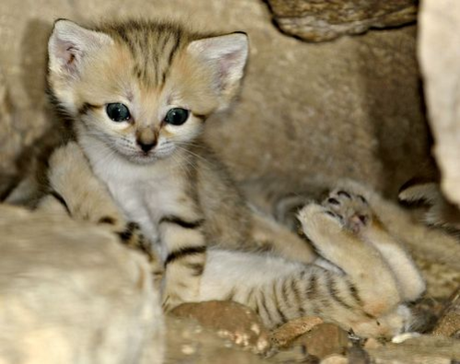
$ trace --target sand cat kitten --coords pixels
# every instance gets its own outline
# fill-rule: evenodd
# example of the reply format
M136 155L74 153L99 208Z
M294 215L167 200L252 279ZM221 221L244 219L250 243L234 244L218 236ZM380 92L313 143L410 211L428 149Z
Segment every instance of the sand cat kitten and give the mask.
M413 321L410 311L404 302L415 300L422 294L425 286L421 277L410 258L372 210L367 201L373 199L373 193L356 185L349 184L333 191L321 204L311 203L302 209L298 216L305 234L309 237L321 256L325 258L334 269L329 270L313 264L308 265L265 253L252 253L211 248L208 252L196 300L233 300L249 306L259 313L266 325L272 328L292 319L307 315L318 315L362 336L381 336L390 337L410 328ZM38 209L69 214L75 219L88 220L106 227L119 235L122 242L138 247L143 253L147 253L157 277L161 277L161 265L132 224L128 223L119 212L106 187L93 174L86 158L77 143L70 143L55 152L50 160L48 175L52 192L42 200Z
M226 108L239 89L248 54L248 42L246 34L240 32L218 36L191 32L173 23L158 23L143 21L107 24L89 30L67 20L59 20L55 24L49 43L49 68L48 79L51 92L58 107L73 119L76 138L88 159L96 176L103 181L126 218L139 224L143 233L155 247L166 267L165 306L172 307L182 302L197 299L199 292L199 281L205 266L207 247L216 244L230 248L255 247L250 236L256 236L256 227L262 222L253 216L227 172L201 137L207 118L214 113ZM290 243L274 244L271 248L285 255L307 262L314 260L314 254L305 242L290 234ZM287 233L280 228L281 235Z

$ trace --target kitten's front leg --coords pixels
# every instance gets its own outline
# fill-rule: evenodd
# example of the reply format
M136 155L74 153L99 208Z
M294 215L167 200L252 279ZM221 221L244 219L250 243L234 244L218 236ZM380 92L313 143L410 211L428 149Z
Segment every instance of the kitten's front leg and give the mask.
M310 239L321 255L344 272L354 284L360 298L364 310L367 314L377 317L394 308L401 302L401 298L397 280L384 258L379 253L373 245L360 238L362 231L369 228L374 217L372 211L368 208L358 211L354 205L345 201L353 202L355 197L345 191L340 191L341 202L335 197L331 197L322 205L310 204L300 211L299 218L305 233Z
M46 212L64 214L75 220L89 222L101 226L117 235L123 244L144 254L149 261L154 280L155 287L159 287L163 272L163 267L159 258L141 232L139 226L135 223L127 221L113 199L105 185L94 175L88 161L79 146L72 141L54 151L49 161L49 169L47 173L50 192L40 200L36 209Z
M196 208L187 209L183 208L181 212L166 215L161 218L160 223L160 236L162 244L166 249L167 253L165 261L165 277L163 297L163 307L167 311L175 307L181 303L197 301L199 296L200 281L204 270L206 258L206 240L203 231L203 225L204 221L200 214L196 213Z

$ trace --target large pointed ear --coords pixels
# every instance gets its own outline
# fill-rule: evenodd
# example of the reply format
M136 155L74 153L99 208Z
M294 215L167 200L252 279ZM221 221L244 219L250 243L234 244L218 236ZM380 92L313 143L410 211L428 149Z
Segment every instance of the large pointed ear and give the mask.
M89 55L102 47L114 43L111 37L103 33L86 29L69 20L61 19L55 22L53 30L48 43L49 63L49 69L51 73L55 73L66 78L76 78L80 73L84 59Z
M238 91L240 86L248 56L248 38L246 34L241 32L231 34L197 40L190 43L187 50L191 55L195 57L207 67L213 73L213 85L216 89L221 99L221 104L220 109L225 108Z

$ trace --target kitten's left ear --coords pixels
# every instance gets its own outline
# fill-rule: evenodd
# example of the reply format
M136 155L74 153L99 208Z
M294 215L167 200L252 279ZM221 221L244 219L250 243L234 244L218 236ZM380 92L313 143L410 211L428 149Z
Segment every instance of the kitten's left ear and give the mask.
M111 37L103 33L86 29L69 20L64 19L60 19L55 22L53 30L48 43L49 67L50 72L57 74L68 79L74 78L78 76L82 70L83 64L86 59L106 45L112 44L113 41Z
M231 100L238 91L240 86L248 56L249 47L247 34L243 32L237 32L231 34L197 40L190 43L187 50L192 55L197 58L213 71L213 77L214 85L221 99L220 109L227 107Z

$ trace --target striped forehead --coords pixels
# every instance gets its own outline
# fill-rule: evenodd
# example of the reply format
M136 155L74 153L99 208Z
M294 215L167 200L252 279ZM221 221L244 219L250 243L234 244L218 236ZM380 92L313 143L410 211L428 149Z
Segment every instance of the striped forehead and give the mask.
M150 24L132 24L123 28L114 29L115 34L120 41L128 46L133 58L134 63L131 70L134 77L138 78L140 82L150 87L157 87L163 85L167 77L174 58L177 53L186 41L186 36L181 28L170 25L158 25L154 27Z

